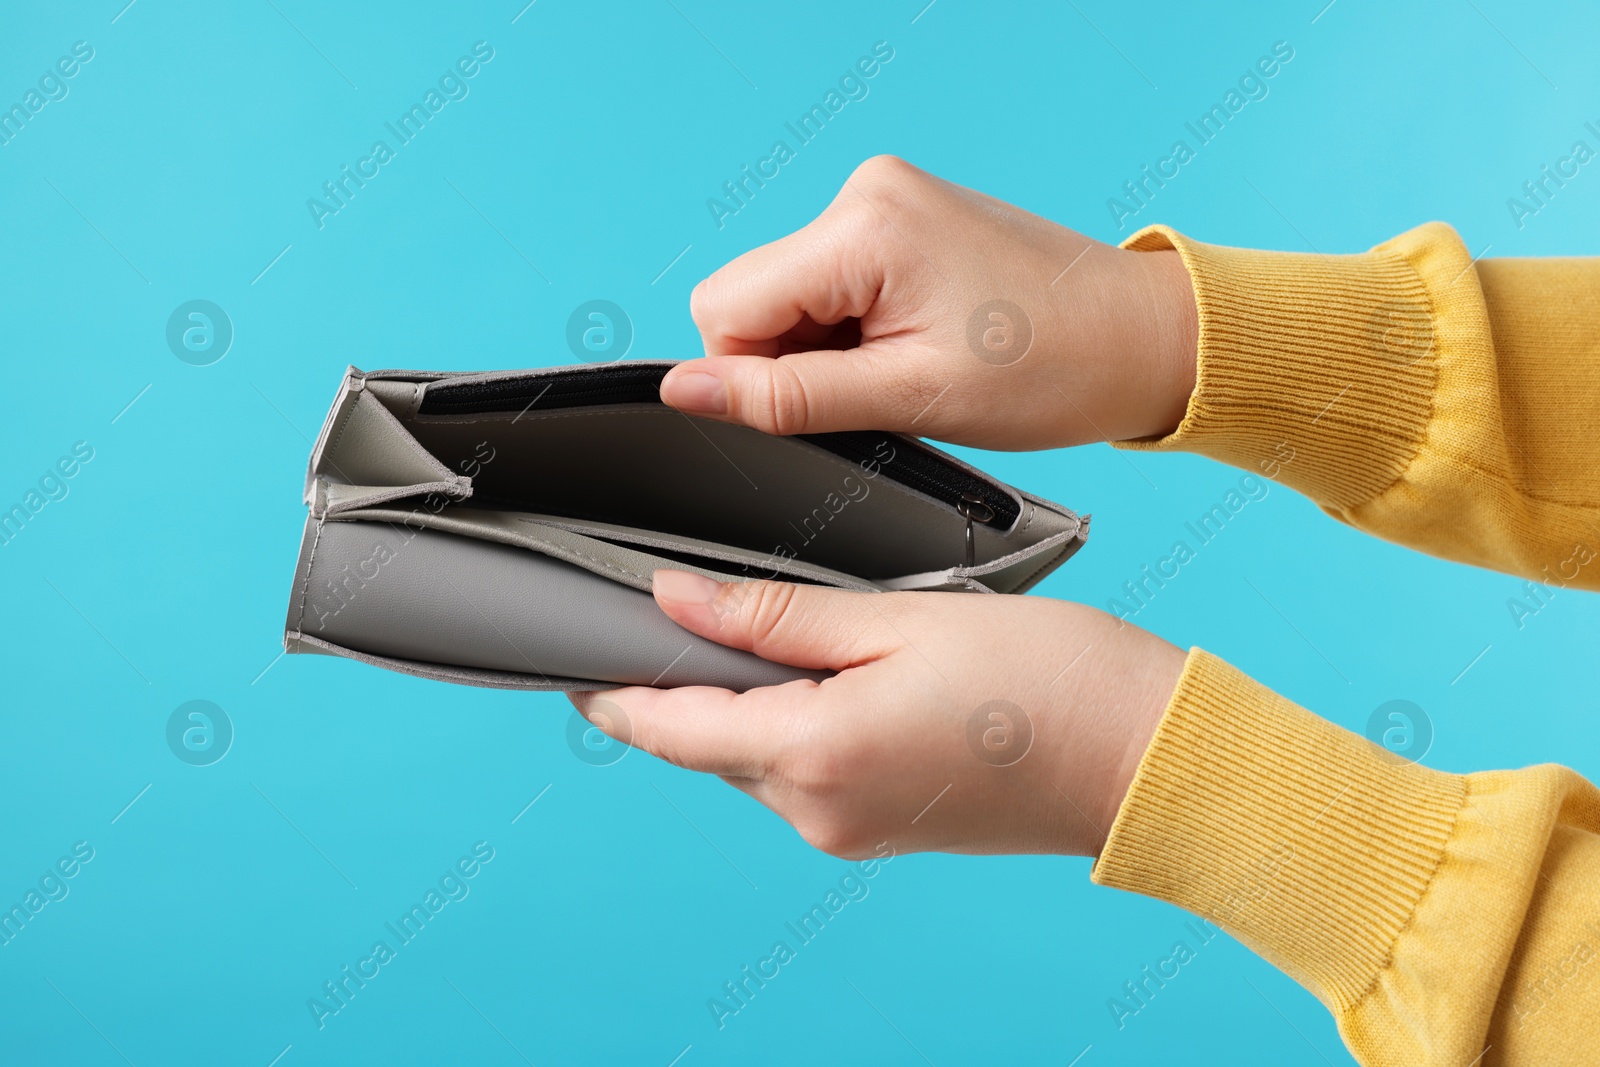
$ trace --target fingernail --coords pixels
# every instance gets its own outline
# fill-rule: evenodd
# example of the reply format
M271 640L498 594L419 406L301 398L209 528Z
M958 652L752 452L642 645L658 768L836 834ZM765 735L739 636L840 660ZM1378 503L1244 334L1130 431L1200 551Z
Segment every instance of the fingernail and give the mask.
M711 415L725 415L729 409L726 386L720 378L699 371L668 376L663 382L662 391L663 400L671 406L683 411Z
M723 588L721 582L690 572L662 569L654 572L653 589L657 596L663 599L689 604L708 604L714 601Z

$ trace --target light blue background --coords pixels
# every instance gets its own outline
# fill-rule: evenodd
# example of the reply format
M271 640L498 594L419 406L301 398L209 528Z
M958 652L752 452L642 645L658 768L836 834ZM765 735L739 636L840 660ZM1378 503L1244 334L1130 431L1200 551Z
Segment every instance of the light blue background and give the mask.
M78 439L96 456L0 555L4 595L0 903L14 901L80 839L97 855L0 956L0 1057L7 1062L313 1064L383 1062L880 1063L1350 1062L1320 1004L1226 937L1215 940L1120 1032L1105 1002L1186 933L1177 909L1089 885L1086 859L899 858L720 1033L705 1004L845 872L740 793L637 753L598 769L568 750L564 699L447 687L318 657L275 658L299 526L302 465L344 365L490 369L566 363L565 320L582 300L610 298L632 314L638 359L695 355L690 287L725 260L808 222L864 157L887 151L1109 241L1121 237L1104 203L1280 39L1296 56L1136 221L1164 221L1216 243L1353 252L1430 218L1453 222L1473 250L1498 255L1594 254L1600 178L1591 165L1520 231L1504 202L1599 119L1592 8L1502 0L1208 5L815 3L779 8L716 2L391 4L102 0L13 7L0 34L0 102L11 104L80 39L96 56L0 154L0 303L8 415L0 424L0 502L9 507ZM1137 620L1176 643L1202 644L1340 724L1359 730L1383 700L1411 699L1437 730L1428 765L1460 771L1558 760L1597 775L1593 641L1600 605L1567 591L1519 630L1506 606L1519 581L1424 557L1344 529L1277 487L1228 526ZM1091 544L1038 592L1102 604L1238 481L1239 473L1193 457L1118 454L1097 446L1063 454L979 457L1002 478L1096 516ZM319 1032L305 1004L479 839L497 850L470 889ZM815 142L719 231L704 204L881 39L896 56ZM495 59L321 231L304 203L480 39ZM164 741L168 714L190 698L219 703L237 730L231 752L209 768L180 763ZM231 352L208 368L181 363L163 339L172 309L195 297L221 304L237 330Z

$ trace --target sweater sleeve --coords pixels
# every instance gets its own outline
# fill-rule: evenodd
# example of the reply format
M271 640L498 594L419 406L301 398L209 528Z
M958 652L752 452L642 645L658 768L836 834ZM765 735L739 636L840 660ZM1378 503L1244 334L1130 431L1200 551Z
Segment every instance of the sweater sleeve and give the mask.
M1194 649L1093 869L1095 882L1173 902L1215 923L1313 992L1331 1010L1352 1053L1364 1064L1445 1067L1595 1063L1600 1037L1600 794L1576 773L1556 765L1454 776L1407 762L1272 693L1220 660Z
M1364 1064L1463 1065L1593 1063L1600 1054L1600 792L1572 770L1551 766L1453 776L1409 763L1281 698L1209 654L1194 650L1122 805L1094 871L1095 881L1173 902L1213 921L1308 988L1330 1008L1349 1047ZM1431 223L1357 256L1256 252L1205 245L1158 226L1129 239L1132 249L1178 249L1193 281L1200 327L1196 390L1175 433L1126 447L1195 451L1272 477L1306 494L1342 522L1424 551L1558 585L1600 587L1600 438L1592 429L1600 397L1600 260L1473 260L1451 229Z
M1199 243L1162 226L1145 229L1124 243L1133 250L1177 249L1190 272L1200 321L1197 384L1180 427L1164 438L1126 443L1126 447L1197 452L1272 477L1312 498L1331 515L1362 530L1439 556L1521 575L1542 583L1600 589L1600 435L1592 432L1600 401L1600 259L1474 260L1450 227L1432 222L1361 254L1340 256L1243 250Z

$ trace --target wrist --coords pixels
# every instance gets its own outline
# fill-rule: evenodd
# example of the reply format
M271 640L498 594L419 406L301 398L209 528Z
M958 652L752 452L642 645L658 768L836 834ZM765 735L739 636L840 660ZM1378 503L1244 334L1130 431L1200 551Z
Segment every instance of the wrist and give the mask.
M1168 642L1137 629L1137 638L1123 661L1118 664L1110 701L1114 734L1107 750L1105 768L1097 795L1097 833L1093 855L1097 856L1106 844L1106 835L1117 817L1151 741L1172 700L1185 668L1187 653Z
M1062 604L1071 612L1092 617L1089 627L1077 631L1090 642L1082 655L1050 688L1049 714L1036 742L1042 758L1030 767L1037 777L1030 787L1056 814L1045 832L1051 837L1041 850L1059 854L1098 856L1184 672L1187 653L1163 639L1097 611L1073 604Z
M1184 418L1196 383L1199 324L1193 284L1179 252L1169 249L1148 251L1108 250L1100 269L1084 280L1081 301L1075 316L1079 330L1060 355L1086 384L1080 401L1062 415L1068 444L1092 440L1118 442L1162 437L1174 431Z
M1138 433L1129 437L1160 437L1174 432L1183 420L1196 384L1199 322L1195 293L1191 277L1178 251L1170 250L1132 253L1144 269L1147 302L1146 321L1140 342L1143 347L1129 363L1143 366L1149 374L1148 420Z

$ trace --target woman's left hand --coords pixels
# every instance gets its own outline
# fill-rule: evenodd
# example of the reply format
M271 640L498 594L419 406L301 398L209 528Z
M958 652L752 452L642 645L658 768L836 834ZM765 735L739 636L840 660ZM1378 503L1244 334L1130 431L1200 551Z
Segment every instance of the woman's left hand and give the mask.
M858 593L777 582L720 583L681 571L657 571L654 587L657 603L675 622L697 635L785 664L839 672L823 682L798 681L739 694L706 686L662 690L640 687L571 695L580 712L610 735L681 767L718 774L786 819L816 848L847 859L872 856L885 841L898 852L1097 854L1182 669L1186 654L1161 639L1090 607L1036 597L934 593Z

